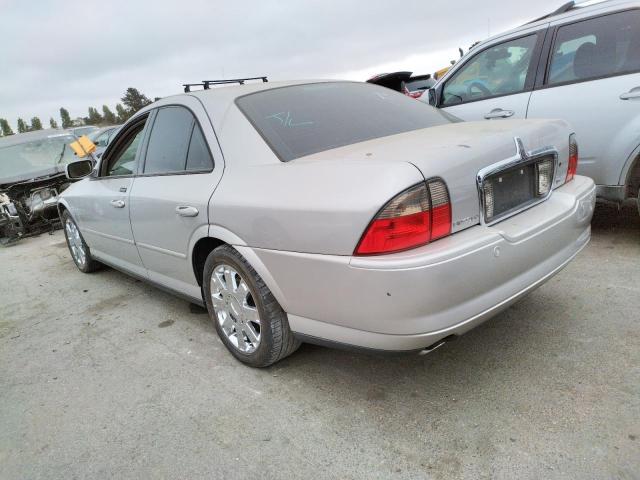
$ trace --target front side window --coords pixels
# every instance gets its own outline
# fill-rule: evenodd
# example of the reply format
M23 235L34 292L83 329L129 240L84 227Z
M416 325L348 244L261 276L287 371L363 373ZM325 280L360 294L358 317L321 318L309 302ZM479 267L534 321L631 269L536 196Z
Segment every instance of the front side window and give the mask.
M554 43L547 82L550 85L579 81L632 72L640 70L640 11L634 10L595 18L560 27Z
M113 154L107 161L106 176L129 175L136 173L137 157L137 151L143 136L145 120L135 125L130 132L126 132L121 139L121 145L116 145L116 149Z
M450 106L477 100L481 100L497 96L519 93L526 90L526 81L531 68L538 36L534 34L497 45L482 51L469 61L446 82L443 91L443 106Z

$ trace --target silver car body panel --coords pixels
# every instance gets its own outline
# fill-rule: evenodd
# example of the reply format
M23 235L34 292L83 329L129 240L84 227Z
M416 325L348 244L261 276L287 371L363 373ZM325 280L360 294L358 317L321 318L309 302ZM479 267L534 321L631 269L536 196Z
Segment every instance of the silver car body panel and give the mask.
M507 307L523 295L542 284L568 263L587 243L590 237L590 222L595 202L595 189L592 179L577 176L574 181L556 190L549 200L521 214L490 227L478 225L429 245L406 252L378 257L350 257L318 255L237 247L247 259L255 255L277 283L278 288L274 293L289 315L290 326L294 331L310 337L369 348L387 350L410 350L424 348L449 335L462 333Z
M607 187L625 186L631 169L640 156L640 101L637 97L624 100L621 96L640 89L640 73L635 72L563 84L538 87L528 91L460 104L442 109L467 121L482 120L486 114L496 109L514 111L512 118L563 118L574 128L580 148L579 174L591 177L600 188L597 194L614 201L624 200L624 193ZM554 27L613 13L640 8L640 0L611 0L579 7L561 14L524 25L484 40L468 52L435 84L434 89L445 83L471 60L477 53L485 48L540 31L544 33L547 28L550 36ZM420 100L427 102L427 95Z
M228 87L165 98L141 111L136 117L163 105L183 105L190 109L200 123L216 164L211 173L81 179L62 195L60 205L70 211L95 258L201 304L201 289L193 269L193 250L198 241L210 237L234 246L255 268L289 316L291 328L297 333L372 348L403 350L428 346L441 332L455 327L457 332L479 315L484 318L519 294L534 287L567 262L588 240L594 188L592 181L579 177L564 186L571 128L563 121L520 121L456 123L370 140L282 163L233 102L238 95L295 82ZM445 179L450 193L453 213L453 234L423 247L396 254L355 258L352 253L370 220L388 200L409 187L435 176ZM553 192L546 201L493 226L480 225L476 176L480 170L516 155L515 136L528 152L551 147L559 153ZM179 206L191 207L198 213L187 217L175 214ZM112 200L124 201L124 208L111 208Z

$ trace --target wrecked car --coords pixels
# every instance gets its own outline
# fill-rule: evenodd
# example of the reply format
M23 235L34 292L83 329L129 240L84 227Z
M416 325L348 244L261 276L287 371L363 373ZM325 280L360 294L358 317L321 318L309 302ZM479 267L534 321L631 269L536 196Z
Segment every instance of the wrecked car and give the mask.
M61 227L57 209L58 195L71 184L65 173L66 164L79 159L69 144L77 140L70 132L50 129L0 138L0 245L11 244L26 236L35 235Z
M413 72L401 71L402 72L385 73L377 75L367 80L367 82L385 87L402 93L413 98L418 99L436 83L430 74L418 75L413 76Z

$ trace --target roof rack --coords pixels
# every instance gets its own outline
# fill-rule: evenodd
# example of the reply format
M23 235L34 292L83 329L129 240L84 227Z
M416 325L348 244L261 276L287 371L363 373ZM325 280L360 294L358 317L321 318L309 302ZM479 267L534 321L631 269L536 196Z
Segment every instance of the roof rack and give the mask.
M260 80L264 83L268 82L267 76L261 76L257 77L252 77L233 79L209 80L203 80L202 83L193 83L183 84L185 94L191 92L191 87L197 86L201 86L205 90L209 90L211 85L220 85L236 83L243 85L247 81L256 80Z
M574 9L577 5L575 1L569 1L561 6L557 9L550 13L526 23L525 25L549 18L566 12Z

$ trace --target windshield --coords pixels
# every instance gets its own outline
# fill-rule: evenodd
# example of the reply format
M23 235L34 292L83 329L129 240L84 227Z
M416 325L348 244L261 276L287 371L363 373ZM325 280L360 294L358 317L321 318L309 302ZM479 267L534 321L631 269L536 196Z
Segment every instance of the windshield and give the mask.
M280 159L286 161L319 152L368 140L449 123L451 119L440 111L400 93L370 83L342 82L330 82L290 86L265 90L238 98L236 103Z
M5 179L17 177L22 177L52 169L59 165L63 165L78 159L68 144L76 140L72 135L62 135L53 137L44 138L6 147L0 147L0 179Z
M85 135L89 135L88 134L93 132L99 130L99 128L95 126L88 126L84 127L78 127L73 129L75 135L78 137Z

